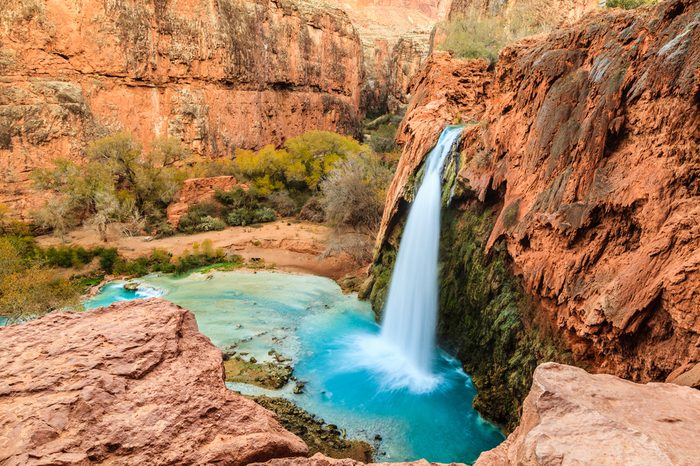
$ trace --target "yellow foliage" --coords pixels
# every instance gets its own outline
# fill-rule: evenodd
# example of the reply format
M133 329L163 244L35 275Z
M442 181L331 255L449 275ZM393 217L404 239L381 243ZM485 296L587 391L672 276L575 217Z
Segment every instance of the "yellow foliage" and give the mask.
M288 140L281 150L269 144L258 151L242 149L236 151L234 162L239 171L252 182L263 196L282 189L305 189L316 190L321 182L336 163L350 156L370 152L368 148L351 138L334 133L321 131L312 131Z

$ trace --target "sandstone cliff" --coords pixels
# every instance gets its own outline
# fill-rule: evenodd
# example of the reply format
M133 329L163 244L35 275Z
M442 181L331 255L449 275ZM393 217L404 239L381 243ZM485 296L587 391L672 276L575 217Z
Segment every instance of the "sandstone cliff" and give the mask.
M347 0L340 5L349 15L359 34L363 48L363 78L361 96L361 108L365 113L376 114L401 111L407 102L408 87L411 77L417 72L429 51L431 33L436 23L446 17L450 4L450 0Z
M518 283L508 283L508 309L519 308L521 324L505 339L502 323L492 323L490 344L500 352L483 354L484 358L501 358L515 370L550 357L571 359L577 364L637 381L679 380L690 385L698 384L697 365L700 360L700 295L700 153L700 1L674 0L649 9L603 11L549 35L528 39L504 49L493 73L484 73L484 65L437 56L415 81L414 98L399 137L408 142L388 197L374 273L379 280L390 263L391 252L412 186L413 176L443 125L462 113L466 127L453 211L458 222L481 221L473 231L478 241L459 250L455 243L444 248L445 274L456 265L473 274L470 259L487 268L497 258L500 270L509 270ZM465 276L455 278L452 297L471 290L484 300L472 302L474 320L483 318L485 305L493 308L494 316L504 315L502 285L494 285L495 268L474 291ZM522 339L535 327L552 330L560 348L546 355L539 343ZM474 377L480 392L508 382L493 363L487 378ZM460 316L446 304L452 321ZM483 254L474 256L471 251L481 248Z
M575 464L629 466L647 464L662 466L683 465L695 465L700 454L700 445L689 440L697 435L697 425L700 420L700 391L671 384L661 383L637 384L608 375L592 375L579 368L551 363L538 366L534 374L532 388L523 405L523 415L519 426L500 446L480 456L474 466L545 465Z
M271 412L225 388L221 352L198 330L194 315L161 299L126 302L84 313L55 313L25 324L0 328L0 464L7 465L108 463L113 464L217 464L240 465L277 457L305 455L308 449L300 439L282 428Z
M210 156L230 156L236 147L254 148L314 129L326 129L353 134L358 132L362 49L356 30L343 10L294 0L181 0L146 2L131 0L90 0L78 3L61 0L5 0L0 3L0 201L25 210L34 202L27 197L29 171L38 166L44 166L57 157L78 159L87 140L115 130L127 130L146 143L156 136L176 136L197 153Z

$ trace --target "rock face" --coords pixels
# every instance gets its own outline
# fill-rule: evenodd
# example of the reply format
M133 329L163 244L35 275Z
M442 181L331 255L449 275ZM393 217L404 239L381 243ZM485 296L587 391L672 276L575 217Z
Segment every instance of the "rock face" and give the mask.
M247 185L240 185L234 176L219 176L217 177L186 179L182 186L167 209L167 217L168 221L173 227L177 227L180 219L188 210L190 206L198 203L211 201L214 197L215 191L229 191L235 187L240 186L247 190Z
M697 384L697 364L700 360L700 294L700 154L700 1L676 0L636 11L605 10L549 35L524 40L503 50L492 75L473 62L442 59L431 61L415 82L414 98L400 137L408 141L388 198L378 246L380 254L396 231L413 173L451 115L468 113L458 184L460 195L452 205L458 212L466 204L497 208L494 227L487 232L486 253L503 247L511 271L515 274L530 302L529 313L559 336L576 364L637 381L681 380L690 385ZM486 95L477 107L470 105L473 95Z
M607 465L695 465L700 457L700 445L688 439L697 438L697 427L700 422L700 391L671 384L659 383L637 384L608 375L592 375L578 368L548 362L538 367L534 374L533 386L523 405L523 413L520 425L500 446L480 456L475 465L486 466L574 464Z
M219 464L240 465L277 457L305 455L308 449L300 439L283 429L268 410L225 389L221 352L198 331L194 316L188 311L162 300L150 299L126 302L84 313L55 313L32 322L0 329L0 463L7 465L108 463L113 464Z
M57 157L79 159L86 141L116 130L127 130L146 143L158 136L177 136L195 152L207 156L230 156L236 147L255 148L316 128L356 134L359 127L360 81L362 77L362 44L346 13L334 7L319 6L300 0L223 0L219 1L187 0L144 2L133 0L90 0L78 3L61 0L20 0L4 2L0 14L0 201L24 211L32 206L33 200L27 197L29 171L38 166L45 166Z
M349 15L359 34L363 48L363 79L361 95L361 106L364 112L371 114L400 111L407 104L410 79L418 70L429 52L431 32L437 22L443 19L447 13L450 0L346 0L342 6Z

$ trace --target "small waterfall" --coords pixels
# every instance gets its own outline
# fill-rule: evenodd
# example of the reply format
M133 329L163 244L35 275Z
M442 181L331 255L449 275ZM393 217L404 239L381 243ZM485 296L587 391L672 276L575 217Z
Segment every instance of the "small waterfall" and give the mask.
M430 374L435 342L435 332L438 304L438 292L437 269L440 229L441 206L442 170L446 159L456 141L461 135L463 127L457 126L448 126L442 133L436 145L428 156L422 182L411 207L400 244L385 307L381 333L381 338L387 343L399 348L404 354L408 362L417 370L425 374Z
M352 342L353 366L367 369L379 375L383 385L390 389L406 388L418 393L432 391L441 381L433 374L432 365L435 354L435 333L438 305L438 286L437 269L440 229L442 178L443 166L452 149L461 136L463 126L448 126L443 131L436 145L427 157L422 181L410 210L401 241L389 288L380 335L371 337L361 337Z

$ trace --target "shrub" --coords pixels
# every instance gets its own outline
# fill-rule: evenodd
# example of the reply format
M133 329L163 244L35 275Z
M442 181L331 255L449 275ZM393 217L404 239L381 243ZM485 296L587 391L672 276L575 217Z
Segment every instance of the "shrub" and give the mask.
M262 195L267 195L283 189L308 190L316 190L320 182L337 161L347 157L368 151L367 147L349 137L326 131L311 131L286 141L284 148L278 149L271 145L266 146L257 152L249 150L237 150L234 162L242 174L249 179Z
M214 220L219 214L220 209L218 205L210 202L203 202L191 205L186 214L181 217L178 224L178 230L187 233L191 233L205 231L210 231L207 229L216 229L218 228L211 228L220 226ZM222 227L218 229L224 229Z
M446 36L443 42L439 44L439 49L453 52L455 56L462 58L485 58L491 62L495 62L500 51L508 42L505 31L505 23L503 18L491 15L475 9L471 9L462 16L450 21L445 27Z
M224 221L217 217L206 216L201 219L200 223L196 226L196 231L200 232L213 231L219 231L225 229L226 225Z
M79 302L79 289L69 281L57 275L55 271L42 265L39 261L34 259L35 255L33 249L30 255L24 255L29 250L24 247L27 243L22 241L14 241L5 237L0 237L0 315L12 322L42 315L51 311L69 306L77 306Z
M44 252L44 257L46 265L54 267L61 267L65 268L74 267L80 267L89 263L90 263L97 253L96 251L89 251L80 246L61 246L57 247L49 247Z
M116 222L130 222L129 232L136 233L147 223L162 218L164 211L188 174L187 170L176 168L172 164L186 156L187 151L180 146L178 141L172 138L154 141L151 152L143 153L141 145L128 134L119 133L92 141L86 150L88 160L83 166L64 160L55 160L53 169L38 169L33 172L33 179L38 188L55 190L58 196L36 214L37 223L53 230L61 236L70 227L87 221L96 227L102 238L106 239L107 225Z
M311 196L307 201L302 208L299 214L299 219L317 223L321 223L325 221L325 217L324 208L322 203L318 196Z
M643 6L656 4L658 0L607 0L605 4L606 8L620 8L628 10L637 8Z
M484 58L493 63L497 60L500 50L509 43L530 35L546 32L559 24L562 20L562 16L556 12L552 12L552 4L546 0L530 0L526 2L516 2L507 8L503 8L496 12L488 12L476 7L467 8L461 15L440 26L445 35L445 39L438 45L438 49L452 51L457 57L466 58Z
M214 249L211 240L203 240L201 247L196 242L193 246L194 254L185 249L182 255L177 258L174 268L175 273L181 274L204 266L222 262L226 258L223 249L219 248Z
M257 209L264 200L264 196L261 195L257 189L252 188L247 191L239 187L236 187L229 191L223 191L217 190L215 193L215 199L226 207L233 208L240 208Z
M297 203L292 198L289 193L289 192L285 190L276 192L269 196L269 200L272 205L277 213L282 216L287 217L295 215L299 210Z
M385 166L376 156L363 155L347 159L343 162L339 163L322 185L322 203L326 219L334 227L349 227L370 233L376 231L381 220L386 193L386 189L393 176L392 170Z
M244 226L258 223L262 223L274 221L277 218L274 210L267 207L253 210L246 208L240 208L234 209L226 216L226 223L232 226Z
M97 251L97 255L99 256L100 267L107 273L109 274L113 273L115 264L119 258L119 256L116 248L102 248Z

